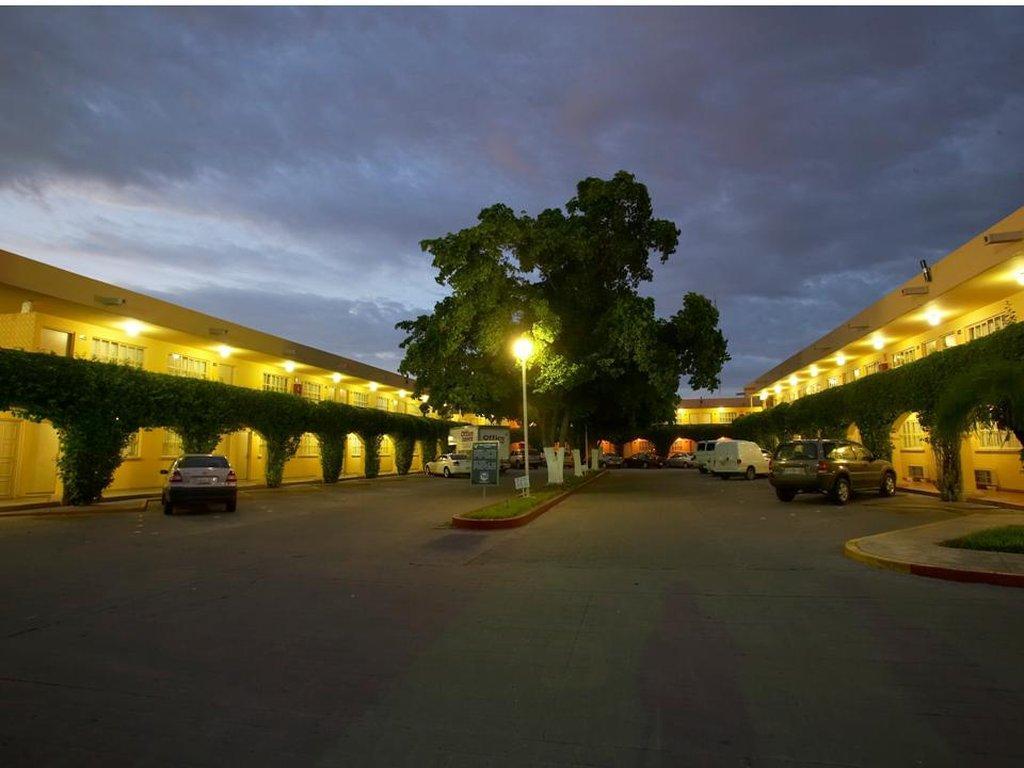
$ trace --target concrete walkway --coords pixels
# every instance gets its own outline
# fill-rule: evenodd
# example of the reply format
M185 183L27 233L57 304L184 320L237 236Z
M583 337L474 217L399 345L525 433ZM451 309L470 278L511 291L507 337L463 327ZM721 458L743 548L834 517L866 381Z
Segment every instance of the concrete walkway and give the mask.
M1024 513L993 512L973 514L936 523L854 539L846 542L845 553L848 557L873 566L936 578L1024 587L1024 555L1020 554L982 551L941 546L941 542L984 529L1009 525L1024 525Z

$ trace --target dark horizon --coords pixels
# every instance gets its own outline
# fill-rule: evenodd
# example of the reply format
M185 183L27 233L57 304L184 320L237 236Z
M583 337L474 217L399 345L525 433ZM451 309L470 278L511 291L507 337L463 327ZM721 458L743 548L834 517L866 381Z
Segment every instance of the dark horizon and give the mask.
M1024 57L1019 46L1024 14L1014 8L788 9L693 8L619 9L8 9L0 10L0 183L5 249L393 370L402 358L394 323L427 310L442 293L418 241L471 225L478 210L498 201L534 213L569 200L579 179L628 169L649 187L657 216L673 219L683 229L679 249L644 290L670 315L690 289L717 301L733 359L725 368L720 396L726 396L916 273L919 259L935 260L1024 203Z

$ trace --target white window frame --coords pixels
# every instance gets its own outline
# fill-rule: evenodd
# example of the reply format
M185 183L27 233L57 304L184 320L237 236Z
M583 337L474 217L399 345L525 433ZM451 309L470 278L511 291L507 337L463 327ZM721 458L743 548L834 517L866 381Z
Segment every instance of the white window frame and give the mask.
M313 433L306 432L301 435L298 449L296 455L300 457L320 457L320 452L319 442Z
M966 330L967 340L972 341L979 339L1003 329L1009 325L1011 321L1010 314L1004 310L979 322L969 325Z
M897 368L912 362L916 361L916 346L912 347L909 347L898 352L893 353L892 358L892 367Z
M132 435L128 443L124 448L121 455L122 460L132 460L141 458L141 430L137 430Z
M363 454L363 449L362 442L358 435L349 432L346 439L346 451L348 455L353 458L361 458Z
M317 402L321 400L322 387L319 383L304 381L302 384L302 397L309 400Z
M219 363L214 364L217 369L217 380L222 383L230 385L234 385L234 374L235 366L231 364Z
M141 346L99 337L92 337L93 344L92 355L93 359L104 362L112 362L138 368L143 368L145 348Z
M1000 430L994 425L988 425L981 423L975 423L973 430L974 440L978 449L987 451L998 450L1017 452L1021 451L1021 446L1012 432Z
M367 393L354 390L350 392L351 404L360 407L368 407L369 398Z
M161 448L161 458L175 458L183 454L183 444L181 436L175 431L165 427Z
M264 372L262 377L263 383L263 391L285 393L289 393L289 377L285 375L279 374L272 372Z
M209 362L203 359L179 353L171 353L168 357L168 374L175 376L205 380L209 378Z
M924 448L924 432L916 416L911 414L904 422L900 429L901 446L903 450L920 450Z

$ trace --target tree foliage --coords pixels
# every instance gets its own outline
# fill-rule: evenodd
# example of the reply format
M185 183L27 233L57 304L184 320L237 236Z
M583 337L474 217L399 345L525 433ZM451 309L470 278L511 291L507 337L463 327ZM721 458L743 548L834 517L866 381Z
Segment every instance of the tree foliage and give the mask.
M647 424L671 418L681 376L688 376L692 388L717 388L721 368L728 357L715 306L700 294L687 293L678 312L669 319L657 317L653 299L639 295L639 287L653 278L651 257L664 263L676 250L680 230L671 221L654 218L648 190L629 173L620 172L610 179L585 178L563 209L548 209L533 217L499 203L480 212L476 225L420 244L432 256L438 282L451 292L435 305L433 313L397 324L406 334L401 372L416 375L418 389L429 389L432 406L446 413L456 409L511 418L521 413L519 370L509 348L514 338L523 333L532 334L537 352L530 362L531 420L539 421L545 442L566 437L571 422L585 420L608 428Z

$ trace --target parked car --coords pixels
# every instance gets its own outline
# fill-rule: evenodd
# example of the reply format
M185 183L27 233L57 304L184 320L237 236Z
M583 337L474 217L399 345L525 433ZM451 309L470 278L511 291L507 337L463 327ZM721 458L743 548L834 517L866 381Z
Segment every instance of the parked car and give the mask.
M211 454L185 454L174 461L169 469L160 470L161 474L168 476L161 493L164 514L172 515L176 505L212 502L224 504L227 512L235 512L237 503L237 477L226 456Z
M748 480L753 480L758 476L768 475L770 468L770 461L765 456L760 446L753 442L744 440L732 440L717 443L709 469L715 475L723 479L727 479L732 476L741 476Z
M695 455L695 465L702 474L709 472L709 465L713 457L715 448L717 441L702 441L697 444Z
M854 492L873 491L884 497L896 495L896 473L890 461L876 457L862 445L848 441L824 440L797 440L780 445L774 455L771 466L770 481L780 501L791 502L797 493L811 492L828 494L839 506L848 502Z
M623 466L623 458L615 453L610 453L606 452L601 454L599 458L598 464L600 468L618 468Z
M661 468L665 465L663 459L653 452L639 452L628 457L623 460L623 466L633 468Z
M694 466L695 457L693 453L685 452L674 452L668 456L665 462L665 466L669 467L684 468L690 468Z
M425 463L425 471L427 475L441 475L447 478L457 474L469 475L471 467L470 455L464 453L451 452L442 455L433 461Z
M529 453L529 464L532 469L546 465L546 460L542 451L531 449ZM522 448L510 452L509 462L510 468L522 469L524 466L524 457Z

